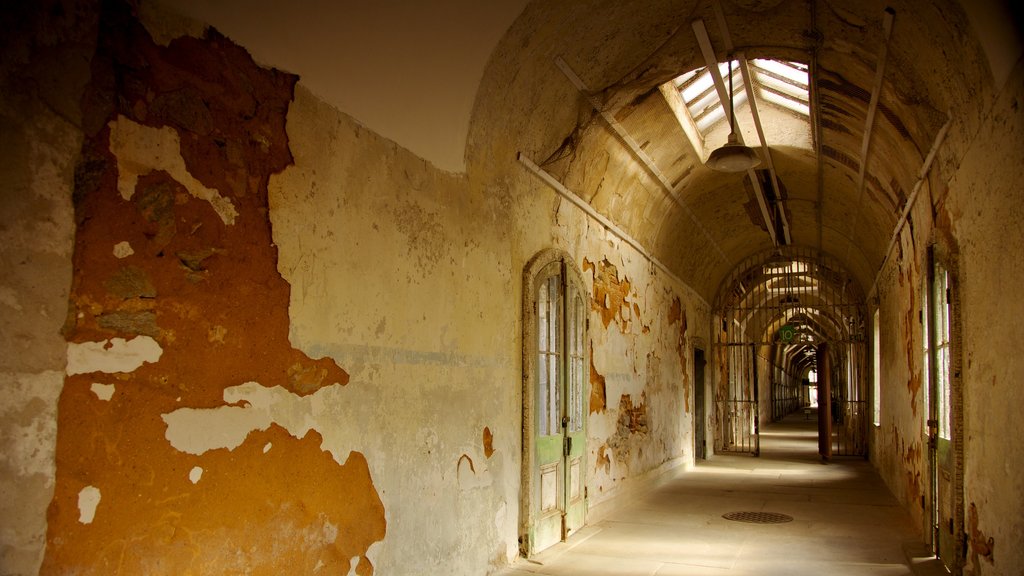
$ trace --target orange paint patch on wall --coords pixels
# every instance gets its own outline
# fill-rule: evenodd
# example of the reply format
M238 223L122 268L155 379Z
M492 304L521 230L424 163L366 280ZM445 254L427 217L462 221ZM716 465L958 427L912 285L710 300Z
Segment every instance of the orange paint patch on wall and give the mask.
M289 344L289 285L280 277L268 214L267 179L292 163L284 122L297 77L257 66L244 50L212 30L205 39L182 37L165 47L155 45L124 3L103 3L92 81L82 102L86 137L76 170L74 275L64 336L73 344L150 335L162 349L159 360L126 373L68 375L58 405L55 493L49 509L44 574L262 574L311 573L320 562L328 572L344 573L356 557L363 573L373 573L366 550L386 532L384 510L362 455L353 451L342 465L320 448L322 438L315 431L298 440L277 427L251 433L240 447L192 455L171 447L161 415L183 407L206 408L224 405L224 389L247 382L283 387L298 396L348 382L348 374L330 358L312 359ZM208 200L198 197L163 169L140 175L129 201L118 190L118 160L112 152L108 122L128 122L152 133L171 130L180 141L180 155L191 176L220 195L238 213L228 225ZM78 494L88 485L98 490L101 497L91 524L79 521ZM110 401L100 401L89 389L95 381L117 386ZM112 247L128 242L134 252L118 259Z
M618 323L621 331L626 334L629 330L629 320L622 316L622 308L631 304L628 300L631 288L631 284L627 277L620 279L616 267L605 258L595 265L584 257L583 266L583 272L592 272L593 284L593 296L591 308L599 314L606 330L613 320ZM637 305L635 313L639 319L639 308Z
M596 465L596 469L600 469L603 468L606 474L610 473L611 463L610 457L607 453L608 445L602 445L598 450Z
M981 570L980 559L984 559L990 564L994 564L994 547L995 543L994 538L986 536L978 527L979 521L977 508L975 503L971 502L968 513L968 522L967 531L969 555L974 574L982 574Z
M298 440L274 424L266 431L252 433L236 450L215 450L201 456L183 455L176 458L152 458L145 453L152 447L128 442L108 449L100 462L78 462L74 486L86 483L100 489L102 496L92 524L78 523L77 490L59 490L50 508L49 522L61 526L60 537L51 540L40 574L246 574L274 576L281 574L347 573L352 559L370 565L365 553L372 543L385 537L384 506L376 495L366 460L359 452L351 452L342 466L320 448L321 438L314 430ZM201 467L201 476L193 483L189 473L195 467ZM125 470L139 469L147 483ZM372 499L355 496L373 493Z
M597 372L593 359L593 344L591 341L590 349L590 394L589 411L591 414L604 412L607 406L606 397L606 380L604 376Z
M922 496L921 473L919 469L922 452L919 444L916 441L907 447L903 456L903 460L908 492L908 502L918 502Z
M686 344L687 320L686 313L678 296L674 296L671 303L668 315L669 326L674 325L678 323L678 339L676 345L676 350L680 363L684 392L684 409L686 413L690 412L691 381L688 371L688 352Z
M645 391L641 396L640 402L634 404L630 394L625 394L620 397L619 415L618 424L620 434L646 434L648 431L648 420L646 398Z
M494 453L493 442L493 436L488 426L483 429L482 439L484 454L487 459L491 458Z
M914 371L915 342L912 336L912 332L915 313L914 295L911 289L909 307L904 317L903 326L905 337L908 372L912 375L907 382L907 387L911 397L911 406L913 415L916 416L918 411L916 399L922 384L922 380L921 371Z

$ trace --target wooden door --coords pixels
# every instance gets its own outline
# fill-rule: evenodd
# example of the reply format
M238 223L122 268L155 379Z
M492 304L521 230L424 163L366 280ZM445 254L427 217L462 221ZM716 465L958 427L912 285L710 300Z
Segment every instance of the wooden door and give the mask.
M536 375L536 389L533 444L532 481L533 490L529 513L527 555L535 554L566 538L584 525L586 516L585 464L586 446L585 378L586 356L586 306L580 283L572 278L564 262L560 260L549 264L538 274L535 284L537 308Z

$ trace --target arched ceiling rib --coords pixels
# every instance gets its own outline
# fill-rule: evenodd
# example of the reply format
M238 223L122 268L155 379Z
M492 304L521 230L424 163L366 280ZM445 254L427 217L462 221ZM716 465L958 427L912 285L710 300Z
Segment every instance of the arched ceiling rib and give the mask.
M471 176L510 168L505 162L521 152L644 245L667 266L710 301L723 278L744 258L773 245L746 174L716 174L705 167L658 86L705 64L691 22L702 19L720 62L726 60L725 45L712 2L651 1L640 6L607 0L568 4L539 2L530 4L499 46L487 70L476 105L468 155ZM749 59L768 58L809 64L816 53L823 170L819 205L818 160L812 148L779 146L769 140L794 244L839 256L864 292L870 287L882 263L894 227L937 133L952 111L961 134L977 122L977 96L990 97L992 86L978 41L959 5L919 0L856 3L792 1L772 3L718 0L734 47ZM862 194L857 185L864 134L887 4L896 12L866 162ZM601 113L613 118L653 160L680 199L677 204L602 118ZM582 95L554 64L559 56L579 77L588 90ZM939 158L956 158L956 143L948 143ZM727 256L715 257L715 245ZM694 225L690 211L705 229Z
M864 288L871 285L923 159L949 115L954 118L935 165L945 181L1021 49L1010 18L993 34L978 35L971 22L1000 23L999 0L971 0L967 5L943 0L842 1L838 0L586 0L575 2L504 0L483 3L458 0L423 7L386 3L369 7L344 4L223 1L209 4L192 0L145 0L140 6L144 17L160 6L210 23L249 49L260 62L299 73L303 84L338 108L446 170L460 171L463 157L471 185L489 189L499 182L515 197L529 192L517 154L522 152L635 239L709 301L727 272L745 257L772 245L758 202L743 176L711 173L687 139L658 86L686 72L706 65L691 24L702 19L718 60L725 61L728 42L746 57L808 63L817 55L823 169L820 202L815 151L769 140L793 243L838 255ZM895 16L860 202L857 187L861 146L887 5ZM609 128L586 95L625 129L671 183L673 199ZM588 93L583 96L554 63L559 56L578 74ZM716 16L716 1L730 37L727 42ZM1017 43L1005 50L995 47L1008 36Z

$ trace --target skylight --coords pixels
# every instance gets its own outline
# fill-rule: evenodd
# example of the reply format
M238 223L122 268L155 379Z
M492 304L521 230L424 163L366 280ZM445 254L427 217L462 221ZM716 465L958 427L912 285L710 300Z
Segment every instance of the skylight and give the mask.
M747 62L754 95L763 116L767 108L775 108L783 117L787 113L794 114L797 121L803 121L809 129L809 87L808 66L800 63L771 59L754 59ZM675 108L680 120L697 149L704 155L707 151L703 149L709 135L728 123L728 110L722 104L708 68L704 67L686 73L676 78L669 84L678 97ZM738 125L749 119L748 92L744 84L739 62L733 60L732 67L733 72L734 100ZM729 62L722 62L718 64L722 80L728 85Z

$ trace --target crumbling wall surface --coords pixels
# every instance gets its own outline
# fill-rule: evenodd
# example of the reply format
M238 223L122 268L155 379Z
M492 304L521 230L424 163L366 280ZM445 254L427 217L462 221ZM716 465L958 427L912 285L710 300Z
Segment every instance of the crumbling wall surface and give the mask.
M63 384L66 344L60 333L67 307L73 240L73 212L71 202L75 161L82 144L80 104L96 36L95 16L89 13L89 1L8 2L0 11L0 148L0 372L0 574L36 575L42 560L46 533L46 510L54 491L57 399Z
M1024 325L1014 320L1024 315L1024 303L1015 296L1024 280L1024 220L1020 184L1024 179L1024 167L1019 160L1024 144L1024 63L1020 62L998 97L982 106L982 128L970 139L942 148L934 172L880 277L878 287L882 347L881 426L875 429L871 456L880 473L899 500L924 529L928 520L921 501L928 493L927 378L923 363L922 286L926 280L928 245L934 242L937 256L953 275L952 294L955 320L951 323L953 350L962 349L961 364L951 366L953 382L962 389L963 429L952 431L964 440L962 517L966 543L964 573L972 575L1017 575L1024 564L1024 521L1016 511L1024 509L1024 448L1019 441L1019 409L1024 397L1019 385L1024 369L1018 350L1024 338ZM947 518L942 518L942 528L948 530Z
M967 575L1018 575L1024 563L1024 519L1018 511L1024 510L1024 445L1021 441L1020 407L1024 404L1024 360L1019 352L1024 336L1024 300L1018 297L1024 276L1024 210L1021 186L1024 176L1021 154L1024 149L1024 61L1018 61L1014 72L985 116L983 129L970 145L949 185L949 194L936 209L940 234L952 235L958 250L958 278L963 350L961 378L964 392L965 484L964 499L967 540Z
M357 447L365 454L387 516L388 536L375 551L374 563L382 574L481 574L517 556L520 416L516 338L520 305L513 288L522 274L509 262L508 216L497 196L471 190L467 176L445 173L365 128L319 100L299 84L286 124L295 163L271 179L270 213L274 240L280 251L279 270L293 287L288 305L291 342L311 356L327 356L341 363L352 377L345 390L314 402L314 413L328 450Z
M63 331L67 344L65 377L57 412L56 481L47 516L49 523L41 574L150 574L374 572L371 546L385 537L387 520L366 456L349 443L330 443L317 411L327 398L344 395L349 376L333 359L310 357L288 343L289 286L280 275L268 215L268 179L292 163L285 123L296 78L257 66L244 50L210 29L202 38L182 37L158 46L135 17L131 4L113 0L100 6L97 45L82 103L84 138L75 168L73 276Z
M923 392L925 368L923 355L924 327L921 321L921 295L925 278L927 257L925 241L911 237L909 231L901 237L880 276L877 291L882 344L880 362L881 383L880 426L872 426L873 436L871 459L892 492L922 530L927 520L921 498L928 486L927 437L926 427L927 409ZM915 231L927 233L927 227L919 226Z
M600 505L610 504L644 480L671 468L693 465L693 342L700 337L706 340L710 308L693 290L664 274L643 255L524 170L514 205L517 225L515 232L517 258L525 261L544 248L555 246L572 254L587 286L590 309L588 347L590 353L587 446L588 451L587 482L590 510L600 515Z

